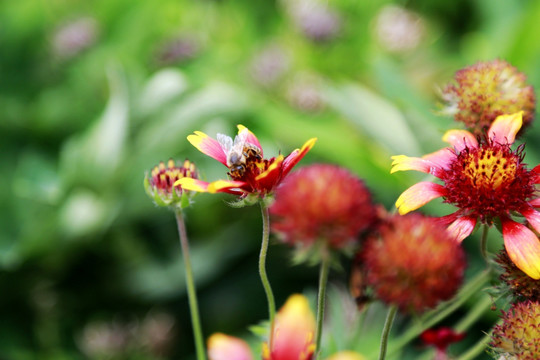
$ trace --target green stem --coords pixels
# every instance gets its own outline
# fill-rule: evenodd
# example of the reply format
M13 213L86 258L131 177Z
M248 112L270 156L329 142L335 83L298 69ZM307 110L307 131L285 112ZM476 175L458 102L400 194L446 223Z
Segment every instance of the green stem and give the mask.
M491 269L489 268L480 273L463 287L454 299L445 303L439 308L421 317L420 323L412 325L403 335L393 341L388 353L392 354L396 352L408 343L414 339L425 330L433 326L448 316L457 309L471 297L477 293L491 277Z
M489 226L486 224L484 224L483 229L481 240L481 252L482 256L487 263L489 264L487 250L487 237L489 229Z
M274 296L272 290L266 271L266 259L269 242L269 232L270 224L268 208L264 203L264 201L260 201L261 210L263 222L263 228L262 241L259 259L259 274L266 294L268 306L270 325L269 344L270 350L272 347L275 314L276 310Z
M320 270L318 295L317 314L316 342L316 354L315 360L317 360L320 354L323 324L325 308L326 292L327 285L330 265L330 255L325 247L323 250L322 259Z
M196 289L193 275L190 257L188 240L183 216L181 211L176 211L176 217L181 246L184 262L186 279L187 291L189 303L193 331L197 356L197 360L206 360L204 341L202 333L196 293Z
M386 356L388 339L390 331L392 327L397 311L397 306L391 305L388 311L383 330L381 337L380 350L378 360L384 360Z

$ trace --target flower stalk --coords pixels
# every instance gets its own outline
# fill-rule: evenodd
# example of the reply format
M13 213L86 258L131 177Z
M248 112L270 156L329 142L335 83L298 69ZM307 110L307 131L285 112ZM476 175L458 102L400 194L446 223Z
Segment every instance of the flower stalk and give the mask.
M195 284L191 264L187 234L182 212L179 210L175 212L177 224L185 269L187 291L189 303L192 325L196 351L197 360L206 360L204 341L201 328Z
M381 337L380 349L379 354L378 360L383 360L386 358L388 338L397 312L398 307L395 305L391 305L388 311L383 330Z
M322 260L320 267L319 284L318 294L317 311L316 338L316 353L315 360L319 358L320 354L323 324L324 318L325 309L326 301L326 292L331 258L328 250L326 247L323 249Z
M267 298L269 317L270 324L269 343L270 348L272 348L272 342L276 309L274 295L266 271L266 260L269 242L270 224L269 213L268 208L264 201L260 201L261 212L263 223L263 228L261 248L259 258L259 273L264 290Z

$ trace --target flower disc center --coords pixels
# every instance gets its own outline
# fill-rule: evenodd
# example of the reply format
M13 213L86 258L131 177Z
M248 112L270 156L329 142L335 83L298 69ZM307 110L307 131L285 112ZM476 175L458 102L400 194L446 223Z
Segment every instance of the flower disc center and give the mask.
M469 152L462 161L464 166L464 173L470 180L473 187L492 189L498 189L502 184L506 184L514 180L519 159L515 156L504 156L499 149L484 148L480 148L475 152Z

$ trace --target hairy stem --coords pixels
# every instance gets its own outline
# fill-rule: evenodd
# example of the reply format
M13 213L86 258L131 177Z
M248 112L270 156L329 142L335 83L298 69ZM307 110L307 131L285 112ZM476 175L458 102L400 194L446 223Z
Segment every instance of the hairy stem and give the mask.
M266 258L268 249L270 224L268 208L262 200L260 202L263 224L262 243L259 258L259 273L263 287L265 291L267 299L269 315L270 325L269 344L271 350L272 347L273 333L276 308L273 292L266 272Z

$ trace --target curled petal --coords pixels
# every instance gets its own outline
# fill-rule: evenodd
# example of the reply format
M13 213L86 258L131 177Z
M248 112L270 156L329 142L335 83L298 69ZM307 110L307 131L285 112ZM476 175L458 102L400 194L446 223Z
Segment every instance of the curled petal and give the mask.
M283 164L283 170L282 177L286 176L290 171L311 149L314 145L318 138L311 138L303 145L301 149L297 149L292 152L284 159Z
M540 232L540 212L537 211L532 208L527 208L521 212L526 219L537 232Z
M403 192L397 200L395 205L401 215L407 214L409 212L417 209L434 199L444 195L444 188L442 185L429 182L419 182Z
M261 156L263 156L262 147L258 139L249 129L242 125L237 125L239 135L244 132L248 132L245 136L245 141L259 148L261 152Z
M224 151L221 144L216 140L210 137L204 133L199 131L195 131L194 134L188 136L187 138L190 143L200 151L206 155L211 157L218 161L227 166L227 156Z
M505 247L509 257L516 266L533 279L540 279L540 241L536 235L530 229L523 225L506 218L507 219L502 219L502 230Z
M447 229L451 235L456 241L461 242L467 237L471 234L475 227L476 226L477 218L472 216L462 216L464 217L459 217L453 222L449 225Z
M209 360L251 360L253 359L250 348L246 342L241 339L220 333L215 333L207 340L208 354Z
M223 180L218 180L208 184L207 191L211 193L225 192L235 194L242 194L243 192L241 189L247 184L243 181Z
M208 187L209 183L204 181L191 178L181 178L174 183L174 186L181 186L183 190L187 190L199 192L208 192Z
M442 139L446 142L450 144L459 152L468 147L477 148L478 144L477 140L473 134L468 131L464 130L460 130L454 129L455 130L450 130L445 133Z
M508 115L501 115L496 118L493 122L488 132L488 137L494 141L502 144L505 143L511 144L515 141L515 137L518 132L521 128L523 123L522 119L523 111Z

